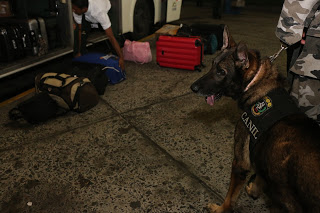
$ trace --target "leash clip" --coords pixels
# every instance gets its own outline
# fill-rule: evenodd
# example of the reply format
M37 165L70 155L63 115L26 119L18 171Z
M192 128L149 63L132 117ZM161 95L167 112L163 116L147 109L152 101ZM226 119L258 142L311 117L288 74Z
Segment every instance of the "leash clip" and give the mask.
M283 46L285 45L281 44L280 49L278 52L271 56L269 56L271 62L275 62L273 61L279 56L282 51L287 49L289 47L287 46Z

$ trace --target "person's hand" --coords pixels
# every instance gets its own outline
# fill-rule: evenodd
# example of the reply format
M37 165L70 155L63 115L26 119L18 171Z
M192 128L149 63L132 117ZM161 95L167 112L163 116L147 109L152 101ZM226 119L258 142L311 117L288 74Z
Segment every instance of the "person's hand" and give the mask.
M122 70L125 70L124 62L124 58L122 57L120 57L119 60L119 65Z
M305 36L306 38L305 32L303 32L301 41L300 41L302 45L305 45Z

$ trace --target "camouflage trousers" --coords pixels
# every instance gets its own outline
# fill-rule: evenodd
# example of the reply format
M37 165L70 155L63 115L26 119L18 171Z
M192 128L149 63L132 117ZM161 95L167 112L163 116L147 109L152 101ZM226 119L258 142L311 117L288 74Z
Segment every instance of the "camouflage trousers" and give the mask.
M301 110L309 117L317 121L320 126L320 79L316 79L298 75L294 74L293 81L290 95L292 96Z

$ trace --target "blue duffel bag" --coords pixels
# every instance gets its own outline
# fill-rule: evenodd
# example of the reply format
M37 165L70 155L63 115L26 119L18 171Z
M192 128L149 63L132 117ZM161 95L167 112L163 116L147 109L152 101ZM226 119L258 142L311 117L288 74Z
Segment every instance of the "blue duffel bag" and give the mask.
M110 83L112 84L116 84L126 79L126 75L124 70L122 70L119 66L119 60L117 56L113 55L107 55L100 53L89 53L73 59L74 62L80 62L96 64L102 65L102 71L104 71L108 78Z

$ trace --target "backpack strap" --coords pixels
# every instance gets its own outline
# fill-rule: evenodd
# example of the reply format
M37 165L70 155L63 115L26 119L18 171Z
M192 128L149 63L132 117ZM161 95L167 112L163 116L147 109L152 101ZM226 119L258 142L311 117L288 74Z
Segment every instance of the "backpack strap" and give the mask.
M40 82L43 86L45 80L46 81L48 79L56 79L61 81L61 85L65 85L67 79L73 77L73 76L68 75L64 75L57 73L48 73L44 74L41 78ZM50 86L54 86L56 85L52 85ZM60 86L55 86L58 87Z
M72 109L75 109L76 105L79 104L79 98L81 90L85 84L89 83L91 81L87 78L84 78L82 79L78 82L73 85L71 89L71 97L72 105Z
M51 87L58 88L62 88L68 85L74 81L78 79L79 78L74 76L63 74L49 73L50 75L44 74L39 83L41 89L42 88L46 88ZM48 81L50 82L45 82ZM52 75L50 74L54 74Z
M107 66L101 69L103 70L108 69L112 69L116 71L116 72L120 72L121 71L113 67L109 67Z

